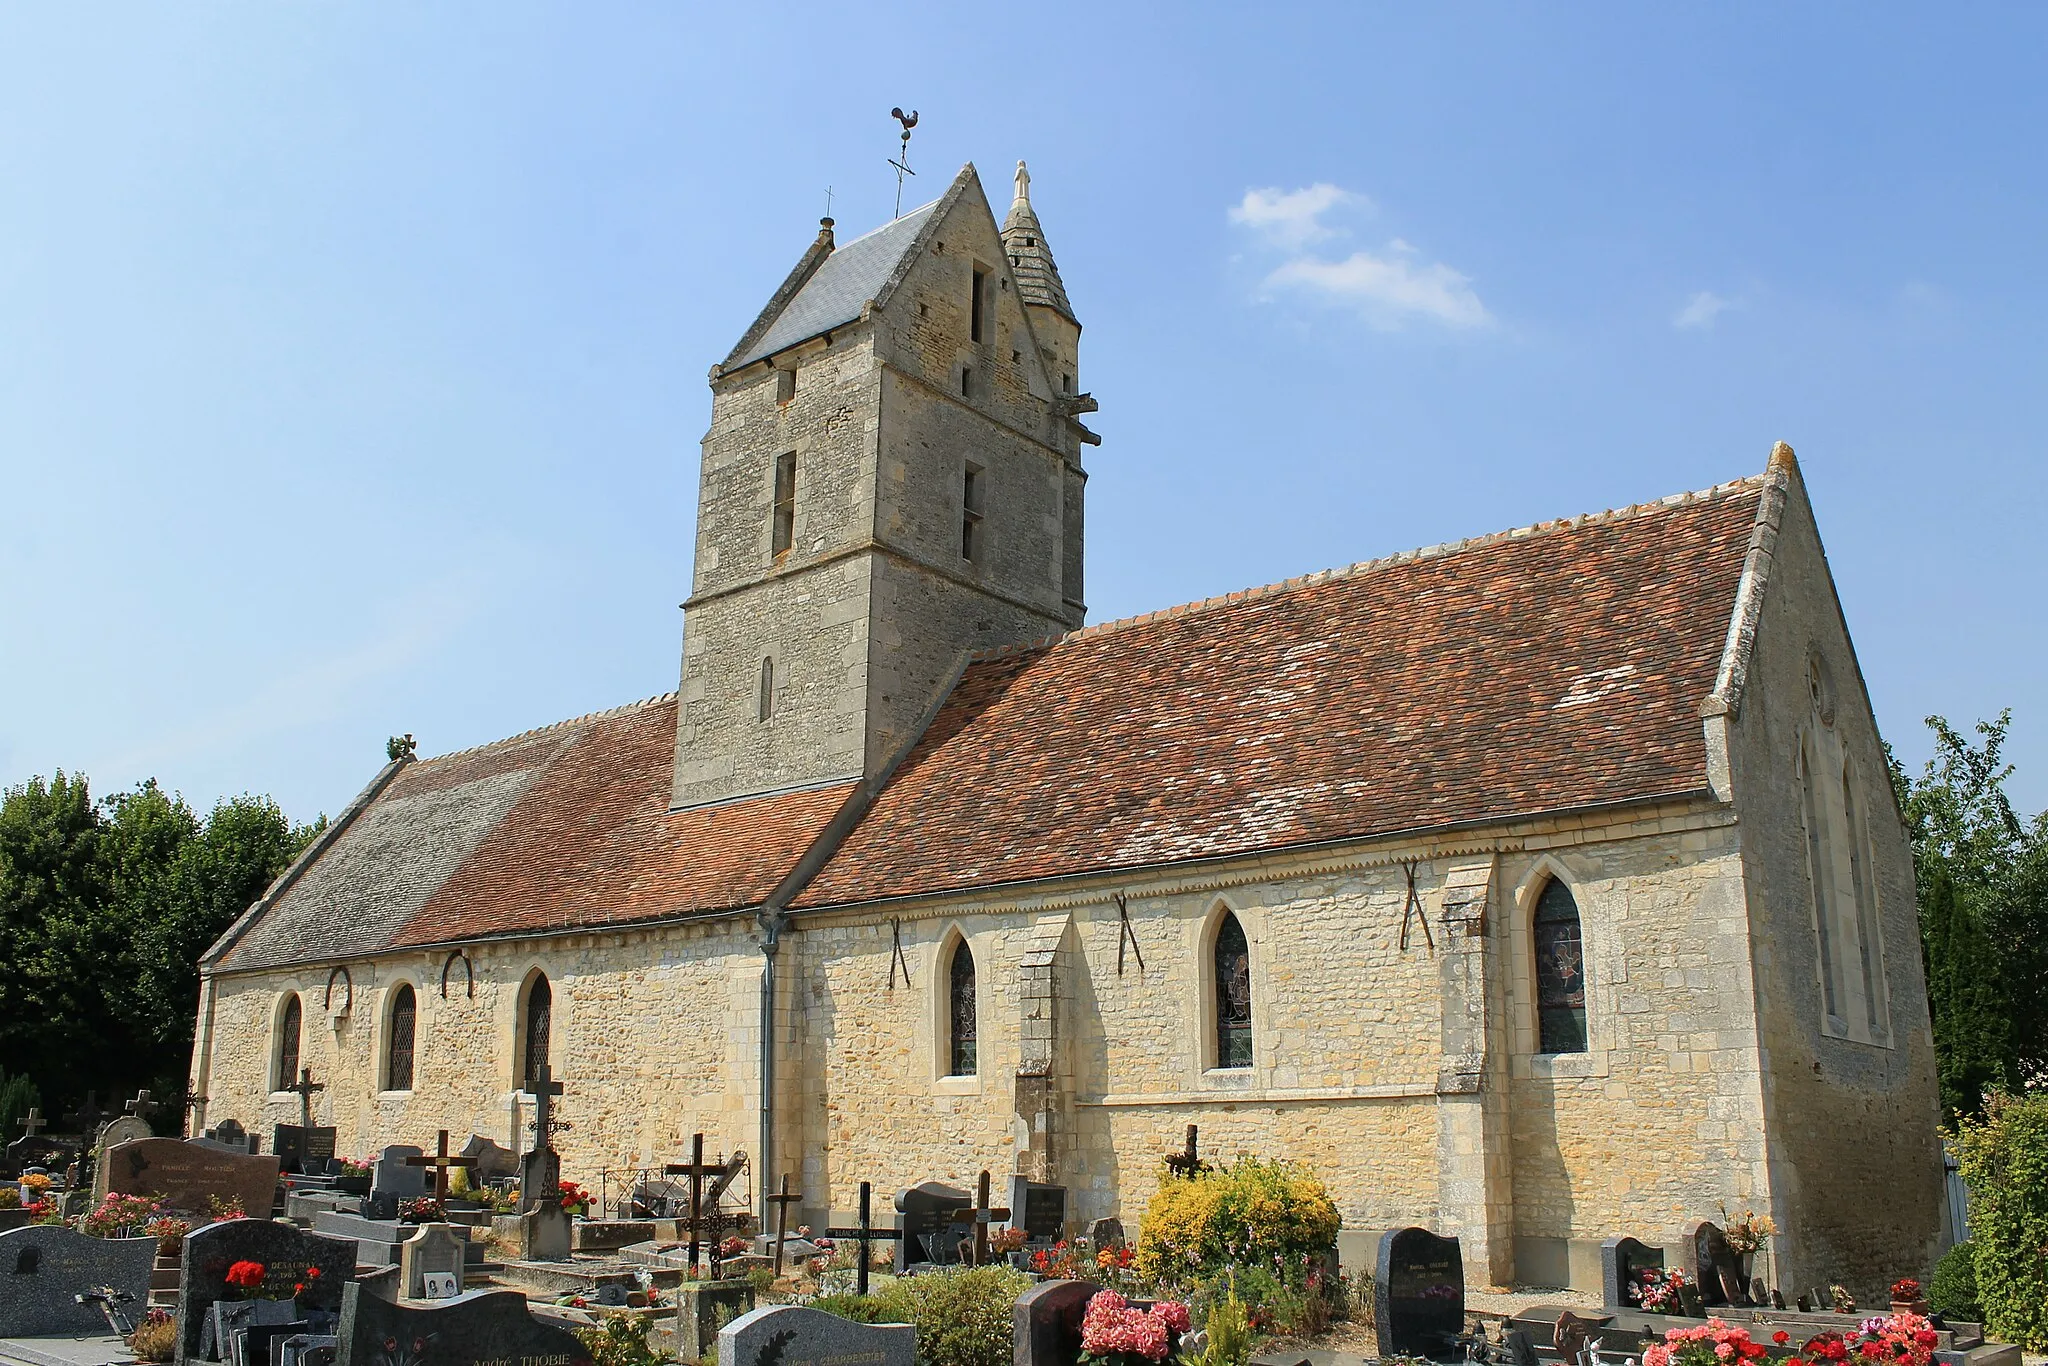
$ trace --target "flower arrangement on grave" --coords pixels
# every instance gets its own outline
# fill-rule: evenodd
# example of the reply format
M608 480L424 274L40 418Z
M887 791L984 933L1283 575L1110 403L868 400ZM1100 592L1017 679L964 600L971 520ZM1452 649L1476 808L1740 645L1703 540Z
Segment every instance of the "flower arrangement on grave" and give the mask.
M1724 1234L1731 1249L1739 1255L1750 1256L1763 1248L1778 1231L1774 1221L1769 1215L1744 1210L1730 1217L1724 1204L1722 1210L1725 1227Z
M1643 1353L1642 1366L1736 1366L1768 1356L1765 1346L1753 1341L1746 1329L1731 1326L1716 1316L1705 1325L1668 1330L1662 1343L1648 1346Z
M1181 1335L1190 1329L1188 1306L1178 1301L1162 1301L1147 1309L1136 1309L1119 1293L1105 1289L1092 1296L1083 1319L1081 1361L1092 1366L1133 1366L1163 1362L1174 1354Z
M572 1180L563 1179L558 1182L559 1198L562 1208L568 1213L587 1217L592 1199L589 1192Z
M262 1263L251 1260L240 1260L232 1263L224 1273L223 1280L228 1287L240 1292L240 1299L251 1300L259 1298L258 1292L263 1288L267 1275L267 1267Z
M22 1207L23 1203L20 1190L15 1186L0 1187L0 1209L12 1209Z
M56 1200L52 1197L47 1196L41 1200L30 1203L23 1207L29 1212L31 1223L37 1225L48 1225L63 1224L67 1222Z
M193 1227L187 1220L169 1215L160 1215L145 1223L141 1231L143 1235L157 1238L159 1254L166 1256L177 1255L183 1238Z
M1840 1366L1852 1362L1859 1366L1930 1366L1939 1337L1926 1317L1902 1311L1888 1316L1875 1316L1861 1322L1854 1333L1824 1332L1808 1340L1784 1366Z
M360 1179L369 1178L372 1174L372 1164L367 1160L341 1158L337 1160L340 1177Z
M21 1189L36 1199L47 1193L54 1183L52 1177L42 1173L31 1173L21 1177L19 1182Z
M1646 1313L1661 1314L1675 1314L1681 1312L1681 1290L1687 1283L1683 1272L1675 1268L1642 1267L1637 1270L1637 1280L1625 1288L1629 1299Z
M748 1251L749 1245L747 1238L735 1235L723 1239L718 1246L720 1259L735 1257Z
M1828 1294L1834 1312L1846 1314L1855 1312L1857 1306L1855 1300L1846 1287L1839 1285L1830 1285Z
M1011 1227L998 1230L990 1234L989 1240L991 1249L999 1256L1022 1250L1028 1240L1028 1234L1023 1228Z
M1071 1243L1061 1238L1049 1248L1038 1248L1031 1253L1032 1270L1050 1279L1077 1279L1094 1280L1098 1278L1098 1271L1092 1251L1084 1240Z
M173 1360L177 1339L174 1315L162 1308L150 1308L127 1340L130 1351L140 1360L150 1362L167 1362Z
M89 1236L104 1238L121 1238L146 1236L148 1224L162 1214L163 1207L160 1199L109 1192L99 1204L79 1220L78 1231Z
M401 1200L397 1207L398 1218L401 1223L420 1224L443 1222L446 1212L442 1202L432 1197L423 1196Z
M1928 1306L1923 1285L1916 1279L1907 1276L1895 1282L1890 1288L1889 1294L1894 1311L1921 1314L1927 1313Z
M213 1223L248 1218L241 1197L232 1195L225 1197L217 1195L208 1195L209 1214Z

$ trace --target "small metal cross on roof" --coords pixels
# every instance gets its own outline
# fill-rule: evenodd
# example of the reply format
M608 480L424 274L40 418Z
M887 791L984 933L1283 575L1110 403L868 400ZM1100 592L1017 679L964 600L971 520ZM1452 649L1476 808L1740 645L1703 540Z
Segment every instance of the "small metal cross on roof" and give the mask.
M1184 1148L1182 1152L1168 1156L1164 1161L1166 1166L1178 1175L1186 1177L1209 1170L1208 1164L1200 1158L1198 1148L1198 1126L1190 1123L1186 1128Z
M479 1164L478 1158L450 1154L448 1150L449 1130L438 1130L437 1151L434 1155L408 1156L405 1165L435 1168L435 1200L444 1202L448 1197L450 1168L472 1168Z
M303 1127L312 1128L311 1102L313 1094L326 1090L326 1085L312 1081L310 1067L303 1067L297 1083L283 1089L299 1094Z
M21 1126L25 1132L25 1136L33 1138L47 1125L38 1107L33 1107L21 1121Z
M988 1227L991 1222L1009 1220L1012 1212L1007 1208L991 1208L991 1173L985 1169L979 1174L975 1206L952 1217L952 1223L972 1225L971 1265L979 1266L986 1260L988 1252Z

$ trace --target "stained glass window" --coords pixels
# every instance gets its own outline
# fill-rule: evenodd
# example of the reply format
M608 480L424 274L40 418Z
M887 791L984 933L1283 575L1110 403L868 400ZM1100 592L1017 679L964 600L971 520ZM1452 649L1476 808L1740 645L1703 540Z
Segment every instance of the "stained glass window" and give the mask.
M287 1000L279 1027L276 1076L272 1089L281 1091L297 1082L300 1063L302 1024L302 1007L300 998L294 993Z
M1218 1040L1217 1066L1223 1068L1250 1067L1253 1060L1248 943L1235 914L1226 912L1217 931L1214 952L1214 965Z
M973 1076L977 1071L977 1024L975 966L967 943L963 940L955 947L949 974L950 1075Z
M522 1081L527 1083L537 1080L541 1070L549 1061L552 997L550 984L544 976L537 976L528 991L523 1047Z
M417 1010L415 993L410 985L401 984L396 990L390 1016L386 1090L409 1091L413 1089L416 1016Z
M1546 1054L1587 1052L1585 977L1579 911L1565 883L1554 879L1546 887L1536 907L1533 930L1540 1042L1539 1051Z

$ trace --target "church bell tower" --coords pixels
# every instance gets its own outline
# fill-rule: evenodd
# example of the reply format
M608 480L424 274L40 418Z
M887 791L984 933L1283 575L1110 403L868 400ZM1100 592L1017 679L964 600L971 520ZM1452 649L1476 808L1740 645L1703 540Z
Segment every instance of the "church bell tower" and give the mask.
M840 246L830 219L728 357L711 371L712 423L703 441L694 583L686 608L672 804L680 809L873 775L917 735L970 651L1054 635L1082 624L1083 446L1098 440L1077 419L1096 405L1079 390L1078 325L1029 196L1030 176L1020 162L1012 208L999 228L973 166L964 167L941 198Z

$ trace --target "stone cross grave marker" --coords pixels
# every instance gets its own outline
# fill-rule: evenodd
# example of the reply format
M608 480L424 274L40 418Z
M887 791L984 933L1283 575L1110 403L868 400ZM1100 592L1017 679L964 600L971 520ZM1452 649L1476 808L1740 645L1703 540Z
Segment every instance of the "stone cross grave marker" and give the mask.
M29 1112L20 1122L25 1136L33 1138L47 1125L38 1107L32 1106Z
M301 1127L312 1128L312 1113L311 1108L312 1096L327 1089L325 1084L315 1083L312 1079L311 1070L309 1066L301 1068L299 1079L295 1084L283 1089L298 1094L300 1103L301 1115Z
M243 1213L256 1220L269 1219L275 1201L279 1170L275 1155L234 1154L175 1138L144 1138L118 1144L103 1153L102 1174L107 1192L141 1196L161 1195L167 1207L190 1213L208 1215L215 1200L239 1201Z
M400 1273L404 1296L413 1299L448 1299L461 1292L469 1243L449 1224L424 1224L419 1231L399 1246Z
M1064 1236L1068 1191L1066 1186L1034 1182L1020 1174L1012 1177L1009 1203L1012 1211L1012 1227L1023 1227L1028 1239L1034 1242L1056 1241Z
M426 1193L425 1171L410 1160L423 1156L422 1148L412 1145L391 1145L382 1149L373 1165L369 1210L370 1217L378 1219L395 1218L400 1200L419 1198Z
M915 1366L915 1329L905 1324L865 1325L808 1307L783 1305L760 1308L738 1318L721 1330L718 1337L719 1366L839 1366L854 1362L861 1366Z
M425 1305L392 1304L351 1286L343 1301L335 1366L590 1366L590 1351L570 1330L539 1321L529 1312L524 1294L507 1289L481 1290Z
M1101 1287L1092 1282L1072 1280L1046 1280L1032 1287L1018 1298L1013 1313L1014 1366L1074 1366L1082 1349L1082 1322L1089 1302Z
M202 1340L216 1304L242 1302L243 1291L227 1285L227 1272L236 1262L253 1262L265 1268L256 1302L283 1302L288 1312L277 1324L304 1320L317 1326L338 1314L343 1288L354 1275L356 1243L306 1232L290 1224L253 1218L212 1223L185 1236L181 1251L176 1363L181 1366L203 1359L201 1355Z
M899 1261L905 1235L899 1231L878 1230L873 1227L871 1213L871 1183L862 1180L858 1188L857 1225L852 1228L827 1228L826 1236L836 1239L848 1239L857 1242L859 1249L856 1266L856 1289L858 1294L868 1294L871 1245L877 1241L897 1241ZM725 1358L721 1357L721 1366L725 1364Z
M789 1207L792 1203L800 1201L802 1195L791 1192L791 1178L787 1172L781 1176L779 1191L764 1197L768 1204L775 1208L774 1272L778 1277L782 1274L785 1264L784 1256L787 1243L787 1223Z
M1375 1321L1379 1355L1444 1356L1464 1330L1464 1287L1461 1248L1457 1237L1444 1238L1416 1226L1383 1233L1378 1248L1375 1285Z
M132 1298L119 1306L130 1319L139 1317L147 1301L156 1240L152 1238L104 1239L84 1236L64 1225L39 1225L0 1231L0 1338L105 1333L107 1324L97 1305L75 1303L75 1295L104 1285Z
M1610 1308L1640 1307L1641 1276L1644 1271L1653 1269L1661 1273L1665 1265L1663 1249L1647 1246L1634 1238L1625 1236L1604 1241L1601 1248L1603 1291L1603 1303Z
M921 1263L942 1264L955 1260L948 1253L954 1217L973 1203L967 1191L930 1180L898 1194L895 1201L898 1238L894 1267L896 1274L907 1274L911 1266Z
M449 1132L443 1129L438 1131L437 1153L431 1156L423 1155L406 1159L409 1165L421 1167L433 1167L435 1171L434 1186L434 1199L444 1201L448 1198L449 1168L471 1168L477 1165L477 1159L450 1154L448 1150Z
M132 1116L147 1123L154 1112L162 1106L153 1100L151 1092L147 1089L140 1089L134 1098L124 1103L123 1109L125 1114Z
M985 1169L979 1173L974 1206L955 1214L950 1221L953 1225L967 1225L971 1227L971 1236L961 1239L962 1259L974 1266L985 1264L988 1254L988 1230L990 1222L1007 1221L1011 1216L1011 1208L991 1208L991 1174Z

